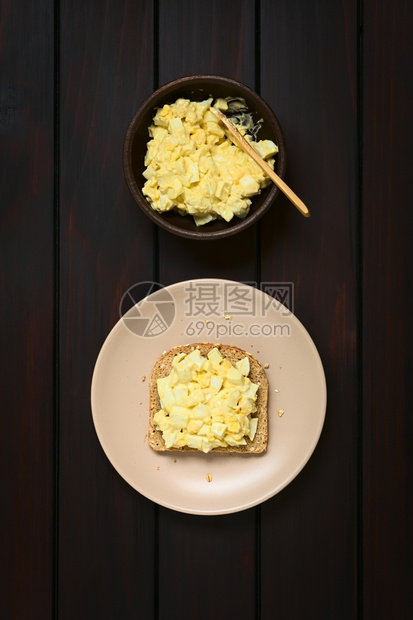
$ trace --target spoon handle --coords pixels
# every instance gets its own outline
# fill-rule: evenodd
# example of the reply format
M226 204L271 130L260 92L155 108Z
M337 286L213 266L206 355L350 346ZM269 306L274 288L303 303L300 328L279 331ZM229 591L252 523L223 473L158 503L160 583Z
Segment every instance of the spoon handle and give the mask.
M265 160L261 158L257 152L253 148L238 131L227 117L218 109L211 107L211 111L219 118L233 138L234 142L252 158L270 178L274 183L289 199L294 205L305 217L309 217L310 213L307 207L301 200L287 185L270 167Z

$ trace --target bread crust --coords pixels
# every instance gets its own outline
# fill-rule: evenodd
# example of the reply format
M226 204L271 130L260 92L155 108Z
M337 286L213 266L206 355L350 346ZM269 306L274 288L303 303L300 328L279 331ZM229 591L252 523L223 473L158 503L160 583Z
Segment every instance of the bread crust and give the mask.
M250 363L250 372L248 376L252 382L259 385L256 404L258 410L251 416L258 418L257 430L253 441L246 437L247 444L242 446L214 447L209 453L229 453L258 454L263 452L267 449L268 433L268 382L264 369L255 357L249 353L233 345L202 343L194 344L177 346L161 355L155 363L150 374L149 389L149 419L148 442L150 447L157 452L201 452L193 448L183 447L166 448L161 431L156 430L153 420L153 416L161 407L157 386L157 379L169 375L172 367L172 361L177 354L182 353L188 354L197 347L200 351L201 355L206 356L211 349L217 348L225 358L233 364L247 356Z

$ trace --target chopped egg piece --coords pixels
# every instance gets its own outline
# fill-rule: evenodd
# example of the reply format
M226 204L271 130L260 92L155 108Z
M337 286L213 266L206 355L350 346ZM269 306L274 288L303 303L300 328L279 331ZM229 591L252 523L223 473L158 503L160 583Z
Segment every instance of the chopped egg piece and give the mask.
M249 212L252 196L257 194L270 183L270 179L249 155L231 142L214 113L210 109L213 104L212 97L200 103L181 98L175 102L158 109L149 130L149 139L144 163L146 168L143 175L146 180L142 191L152 208L160 213L175 210L183 215L192 214L197 227L219 218L229 221L235 216L245 218ZM270 140L255 140L245 133L248 123L244 122L238 128L255 150L274 168L274 158L279 148ZM216 99L214 106L224 112L229 108L225 99ZM243 114L243 120L251 115Z
M189 354L180 353L174 357L170 374L157 380L157 385L161 406L154 416L154 424L162 433L166 448L187 446L207 453L217 447L246 445L246 437L253 441L257 429L258 419L252 415L257 411L256 404L258 386L247 377L250 369L249 361L247 357L238 361L235 366L222 356L218 348L213 347L205 357L201 355L199 350L195 349Z

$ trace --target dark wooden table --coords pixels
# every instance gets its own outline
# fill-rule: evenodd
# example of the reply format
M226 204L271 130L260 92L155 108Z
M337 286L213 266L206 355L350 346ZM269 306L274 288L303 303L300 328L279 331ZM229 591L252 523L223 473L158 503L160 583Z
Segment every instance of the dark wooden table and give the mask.
M411 188L407 181L412 169L412 82L411 53L413 6L408 0L212 0L205 2L178 0L2 0L0 23L1 94L1 374L2 416L1 485L1 616L8 619L117 619L215 618L308 620L400 620L412 617L412 325ZM108 461L95 434L90 405L92 371L102 343L119 318L119 302L132 284L152 280L164 285L199 277L228 278L239 281L294 282L294 312L309 331L323 360L328 388L328 407L322 436L307 466L284 490L259 506L230 515L196 516L157 506L130 487ZM159 85L191 73L213 73L232 77L257 90L275 111L283 127L288 147L287 181L310 208L313 217L305 219L282 196L256 227L227 240L202 245L156 229L135 206L124 180L121 155L125 131L136 108Z

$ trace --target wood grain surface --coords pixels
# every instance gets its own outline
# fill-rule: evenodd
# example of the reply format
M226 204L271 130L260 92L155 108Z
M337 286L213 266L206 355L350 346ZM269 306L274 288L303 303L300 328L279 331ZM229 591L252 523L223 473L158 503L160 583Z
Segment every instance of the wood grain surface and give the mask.
M1 474L1 616L9 619L107 620L195 618L362 620L403 620L412 617L412 382L412 258L409 241L412 219L410 201L412 77L410 57L413 23L413 6L406 0L288 0L215 0L205 3L183 0L38 0L3 0L0 13L1 275L1 385L2 427ZM294 313L311 335L323 361L328 389L327 415L320 441L305 468L284 490L261 505L235 514L211 517L186 514L158 506L131 488L110 464L98 440L91 415L90 389L95 360L107 335L118 320L122 296L132 285L153 281L164 285L202 277L226 278L259 285L267 282L290 283ZM306 220L282 194L260 223L229 239L200 244L157 229L137 208L126 186L122 166L122 148L126 129L137 107L159 86L179 76L208 72L234 78L257 90L275 112L283 128L288 148L287 182L309 208L312 217Z
M275 68L270 54L262 54L261 92L279 116L288 139L289 159L286 181L303 199L312 214L307 221L282 198L278 209L273 209L263 227L261 269L263 281L291 282L294 286L294 312L308 329L319 351L325 367L328 395L326 422L318 447L304 471L286 490L262 506L262 538L266 543L262 550L262 609L264 618L281 616L295 619L316 617L343 620L356 617L360 583L357 579L358 511L358 385L357 319L359 308L357 258L358 228L357 162L359 157L357 136L357 2L324 4L322 12L318 2L263 2L262 6L261 49L268 50L272 40L278 41ZM271 567L275 563L282 571L283 579L274 583ZM285 582L294 583L294 588L284 588ZM273 80L264 79L272 70ZM304 100L306 113L301 113Z
M55 396L54 381L55 377L54 230L54 129L53 14L47 2L40 1L36 7L30 2L25 8L25 18L21 20L21 3L7 2L2 3L0 23L1 84L0 105L0 202L1 206L0 245L2 254L1 267L1 310L0 379L2 444L1 451L1 589L0 606L2 616L9 618L50 618L54 607L55 481Z
M410 133L406 125L413 102L413 83L409 51L413 33L412 8L409 3L399 2L392 5L383 1L376 3L369 0L364 7L364 46L365 50L363 116L363 161L362 196L363 201L362 246L363 319L362 325L363 379L363 439L362 498L364 611L367 618L384 617L408 618L413 610L412 521L412 423L411 406L413 378L412 350L413 334L412 326L413 304L409 290L413 279L413 267L410 237L413 221L410 205L410 170L413 160L410 145Z

